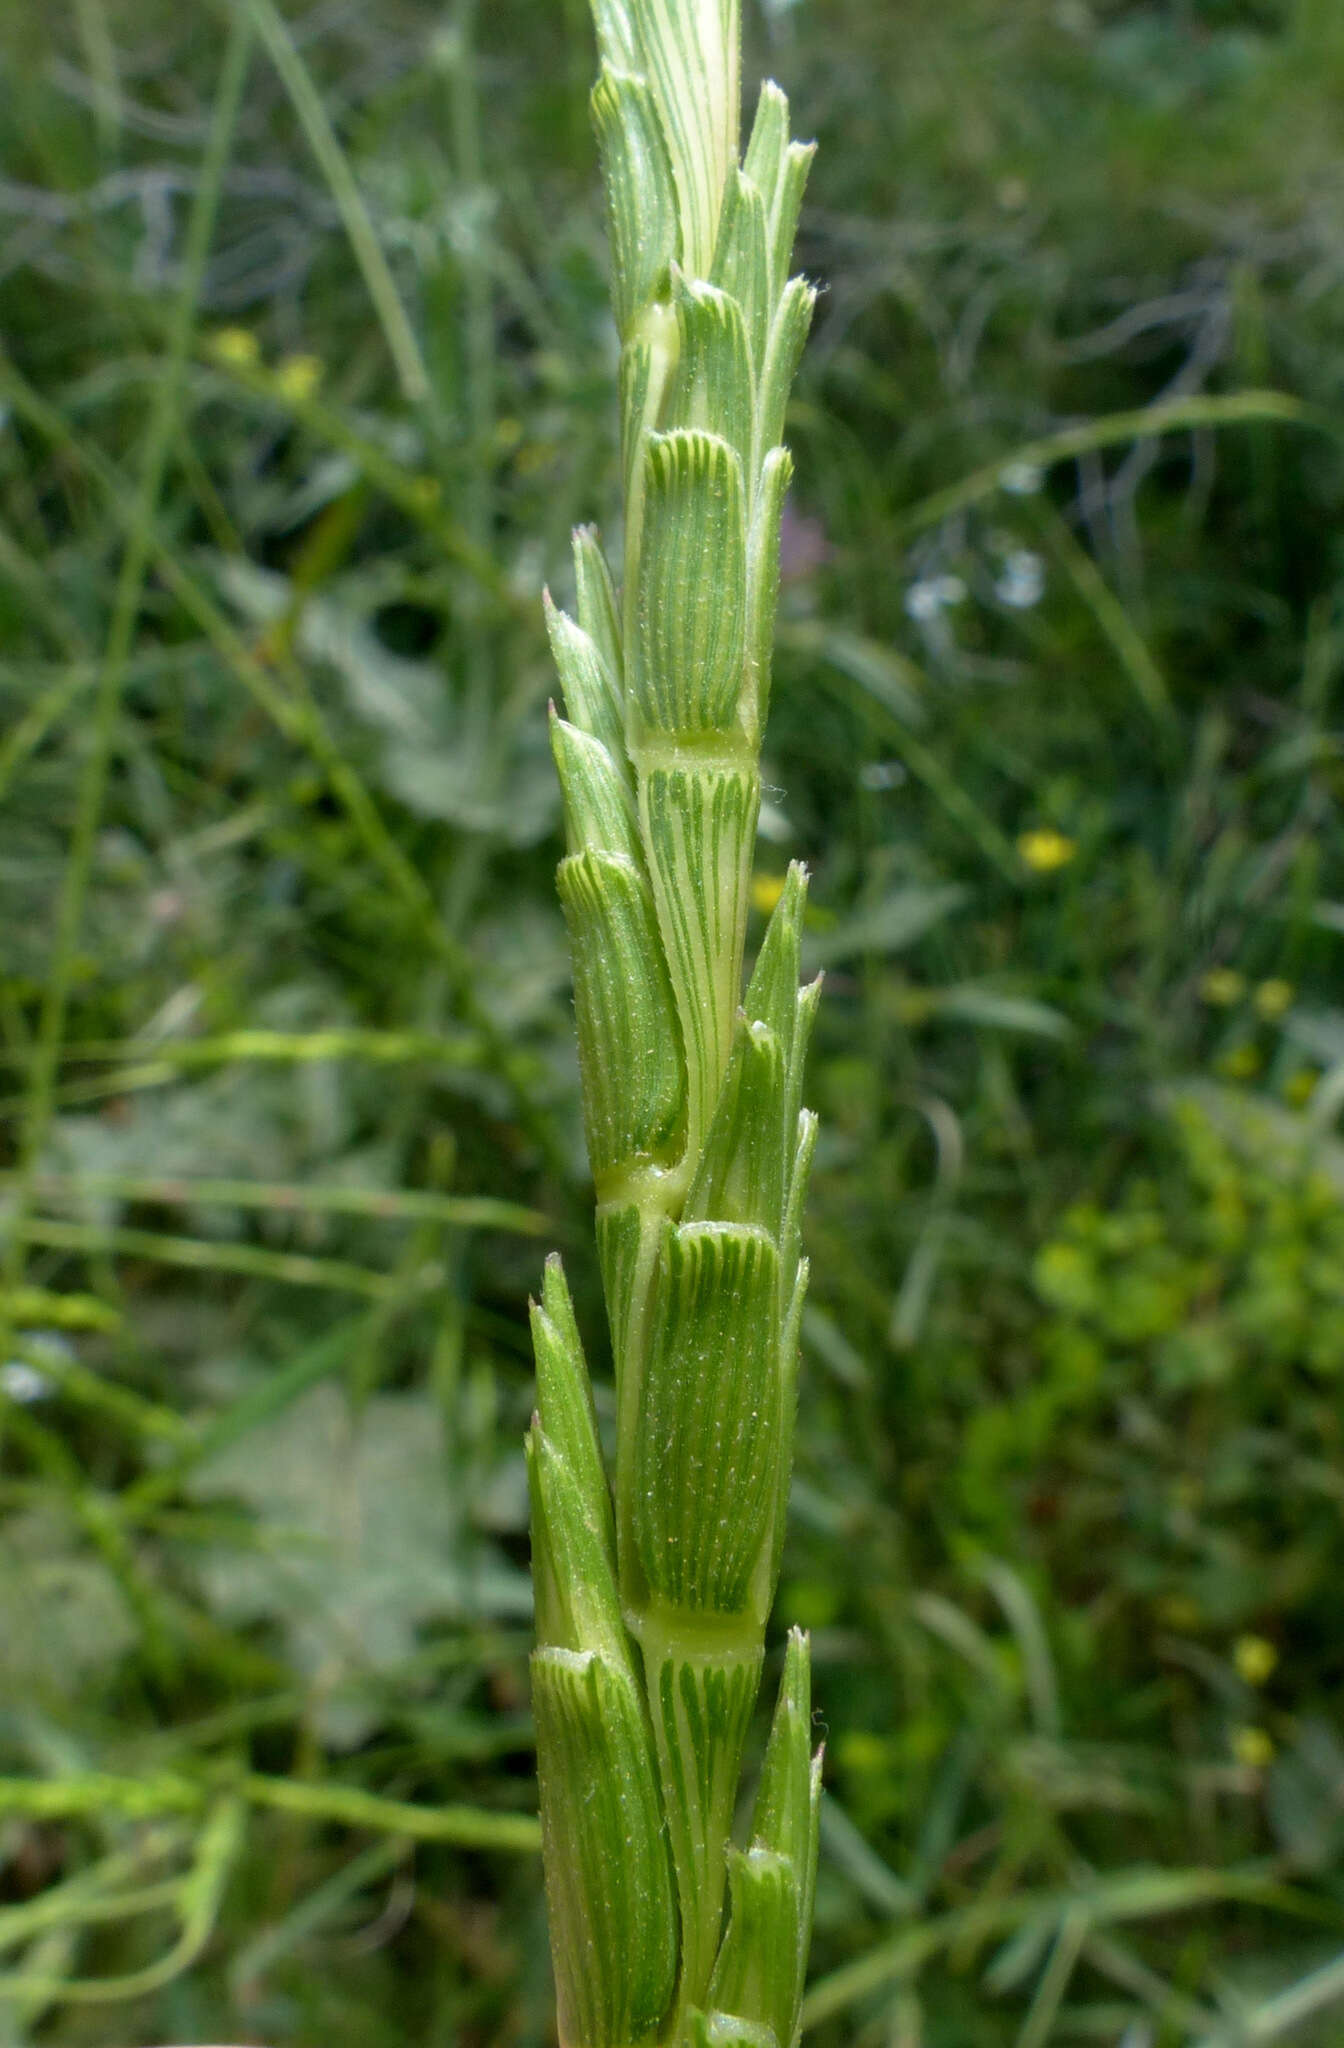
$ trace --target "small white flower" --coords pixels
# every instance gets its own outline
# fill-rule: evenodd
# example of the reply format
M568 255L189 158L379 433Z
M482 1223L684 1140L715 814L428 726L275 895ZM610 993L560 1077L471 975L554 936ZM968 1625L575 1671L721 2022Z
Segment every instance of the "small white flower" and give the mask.
M1007 464L1000 473L999 480L1001 488L1010 495L1024 497L1035 495L1042 489L1043 472L1040 466L1027 461L1016 460Z
M1045 567L1042 557L1029 549L1015 549L1008 556L994 586L995 595L1001 604L1013 609L1030 609L1040 602L1045 590Z
M10 1360L0 1366L0 1394L17 1404L30 1405L47 1397L51 1390L49 1381L45 1375L23 1360Z
M957 575L946 574L938 576L922 578L910 586L906 594L904 607L907 614L914 621L924 624L933 620L944 610L961 603L967 595L965 582Z

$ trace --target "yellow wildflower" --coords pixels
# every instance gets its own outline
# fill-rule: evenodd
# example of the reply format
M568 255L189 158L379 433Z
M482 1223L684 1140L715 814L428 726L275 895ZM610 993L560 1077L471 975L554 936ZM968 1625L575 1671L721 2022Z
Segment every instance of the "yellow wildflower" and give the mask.
M1267 979L1259 984L1254 993L1254 1005L1260 1016L1270 1021L1280 1019L1292 1005L1296 992L1293 984L1284 979L1275 977Z
M1272 1738L1263 1728L1248 1725L1236 1728L1232 1734L1231 1746L1237 1762L1245 1768L1258 1771L1263 1770L1273 1761L1275 1750Z
M1236 1640L1233 1650L1233 1658L1237 1671L1245 1683L1254 1686L1264 1685L1278 1664L1278 1652L1275 1645L1260 1635L1243 1634Z
M764 915L770 915L782 896L785 886L785 877L761 874L753 878L750 893L753 907Z
M1202 1619L1201 1611L1197 1603L1187 1595L1174 1593L1163 1597L1156 1605L1154 1614L1161 1625L1185 1633L1191 1633L1200 1627Z
M1223 967L1210 970L1203 978L1200 985L1200 994L1203 1001L1210 1006L1228 1008L1240 1002L1246 991L1246 983L1244 977L1234 969Z
M282 361L275 372L275 384L279 395L289 402L299 406L313 397L321 385L325 372L321 359L313 354L294 354Z
M1050 826L1024 832L1017 840L1017 850L1024 863L1036 873L1051 873L1073 861L1077 850L1075 842Z
M519 446L514 459L515 472L521 477L530 477L545 474L554 468L559 451L555 442L548 438L522 442Z
M211 339L210 349L216 360L230 367L239 368L253 368L260 360L260 348L256 335L245 327L233 326L218 330Z

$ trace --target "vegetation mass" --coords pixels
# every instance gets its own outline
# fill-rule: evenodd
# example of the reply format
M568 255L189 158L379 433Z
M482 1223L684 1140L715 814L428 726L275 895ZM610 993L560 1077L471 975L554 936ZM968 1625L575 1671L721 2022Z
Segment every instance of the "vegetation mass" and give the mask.
M613 519L619 493L606 244L587 103L595 56L585 0L385 0L372 8L81 0L0 21L0 1322L0 2042L86 2048L113 2041L545 2043L553 2030L527 1673L532 1627L523 1436L535 1397L525 1304L546 1245L561 1244L610 1450L614 1435L563 923L542 584L572 607L569 528ZM818 1112L794 1493L765 1681L777 1686L789 1626L809 1629L827 1756L806 2039L871 2048L1224 2047L1337 2041L1344 2004L1343 1532L1344 1226L1341 781L1344 24L1331 0L800 0L746 7L745 87L775 75L821 146L801 222L800 264L823 290L787 428L796 459L747 946L754 957L795 858L812 872L802 971L828 974L808 1071Z

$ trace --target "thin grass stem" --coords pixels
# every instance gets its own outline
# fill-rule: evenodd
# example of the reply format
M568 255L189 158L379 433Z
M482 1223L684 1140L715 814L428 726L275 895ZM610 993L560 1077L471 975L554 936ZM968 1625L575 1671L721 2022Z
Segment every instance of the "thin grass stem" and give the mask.
M351 167L331 124L321 96L284 20L269 0L244 0L245 10L289 96L306 137L330 189L384 335L405 398L415 406L425 403L432 391L418 345Z

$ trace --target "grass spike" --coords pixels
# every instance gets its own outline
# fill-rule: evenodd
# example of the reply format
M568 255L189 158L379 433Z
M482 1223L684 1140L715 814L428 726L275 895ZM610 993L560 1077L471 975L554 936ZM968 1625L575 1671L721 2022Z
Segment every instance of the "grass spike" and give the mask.
M760 794L759 741L768 700L780 523L792 465L781 443L787 397L815 296L787 267L808 150L789 141L787 100L773 85L763 89L745 165L739 161L739 0L592 0L602 71L592 100L608 194L625 512L619 593L590 528L574 537L578 621L547 607L566 715L551 714L569 849L558 879L571 937L585 1124L598 1198L597 1235L616 1375L616 1452L609 1491L571 1305L557 1266L534 1313L540 1416L529 1441L537 1585L537 1734L562 2048L792 2048L810 1923L817 1772L807 1753L806 1648L791 1642L752 1842L736 1850L729 1838L779 1562L789 1480L804 1264L798 1238L816 1121L800 1111L803 1058L817 992L798 988L806 876L792 868L748 987L742 986L748 895ZM635 1984L622 1943L656 1959Z

